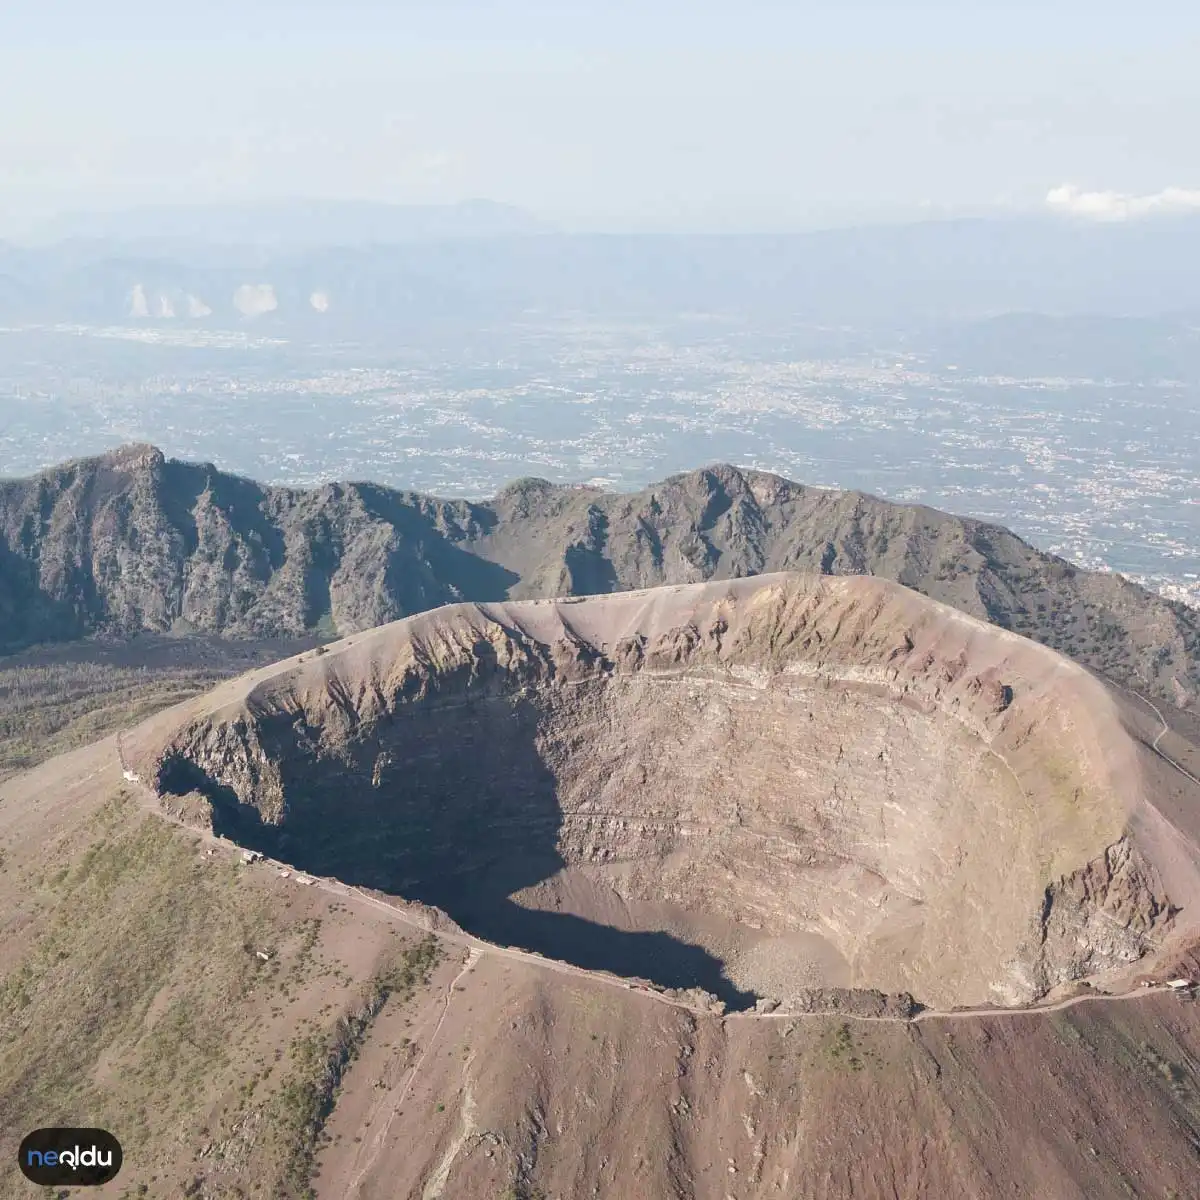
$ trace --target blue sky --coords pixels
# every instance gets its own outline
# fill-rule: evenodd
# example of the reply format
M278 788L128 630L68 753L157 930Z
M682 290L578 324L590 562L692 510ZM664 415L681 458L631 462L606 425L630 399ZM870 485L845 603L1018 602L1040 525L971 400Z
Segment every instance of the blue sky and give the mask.
M429 203L481 196L514 203L576 228L781 229L855 220L1043 207L1052 188L1061 207L1087 215L1135 217L1189 204L1200 183L1200 6L1182 3L972 2L911 4L764 2L473 3L210 1L193 5L43 0L0 8L0 233L53 209L318 196Z

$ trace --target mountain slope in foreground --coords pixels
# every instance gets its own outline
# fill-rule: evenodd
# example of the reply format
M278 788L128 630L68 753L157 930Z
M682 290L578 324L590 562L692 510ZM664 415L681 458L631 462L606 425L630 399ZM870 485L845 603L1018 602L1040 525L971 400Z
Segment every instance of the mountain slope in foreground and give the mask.
M397 1198L685 1198L1031 1196L1055 1198L1192 1196L1200 1144L1200 1005L1136 982L1200 970L1196 925L1200 787L1150 745L1161 736L1138 703L1052 652L880 580L776 576L591 599L455 606L365 633L258 671L1 785L0 1172L23 1128L86 1114L125 1141L124 1196ZM239 841L284 859L240 866ZM704 995L714 966L727 995ZM996 1009L1043 995L1041 1009ZM927 1008L894 1002L905 987Z
M887 577L952 606L1038 640L1152 697L1186 708L1200 696L1200 613L1112 575L1090 573L1034 549L1001 527L856 493L809 488L762 472L719 466L672 477L639 493L624 495L524 479L484 503L447 501L364 483L331 484L314 490L264 486L204 466L168 460L154 447L131 446L97 458L73 461L29 479L0 482L0 650L95 633L189 630L240 637L296 637L314 629L348 634L446 603L602 593L790 570Z

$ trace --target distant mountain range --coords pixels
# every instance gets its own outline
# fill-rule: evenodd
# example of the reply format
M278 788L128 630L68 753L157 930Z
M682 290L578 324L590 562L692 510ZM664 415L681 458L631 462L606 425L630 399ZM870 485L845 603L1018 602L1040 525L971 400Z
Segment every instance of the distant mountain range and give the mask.
M571 235L555 232L517 210L490 205L421 210L344 206L272 215L271 211L173 210L63 225L87 236L40 246L0 246L0 320L9 323L64 322L225 324L253 320L259 327L395 331L431 320L489 321L527 318L528 314L637 314L722 313L833 324L982 318L1010 312L1123 316L1200 315L1200 217L1120 225L1087 225L1055 218L985 219L848 229L782 236Z
M788 570L883 577L1055 648L1124 683L1184 707L1200 698L1200 613L1146 591L1117 575L1088 572L1036 550L1004 528L856 493L810 488L773 475L721 465L672 477L635 494L618 494L526 478L484 503L449 501L366 483L336 483L310 490L261 485L205 465L170 460L152 446L129 446L102 456L69 462L27 479L0 482L0 651L94 634L128 636L143 631L201 631L233 638L348 633L450 602L600 593Z
M290 248L395 244L423 240L523 235L550 232L554 226L516 207L482 199L447 205L404 205L358 201L310 200L248 205L196 205L152 206L107 212L64 213L35 227L26 241L40 246L75 239L156 246L170 254L203 246Z

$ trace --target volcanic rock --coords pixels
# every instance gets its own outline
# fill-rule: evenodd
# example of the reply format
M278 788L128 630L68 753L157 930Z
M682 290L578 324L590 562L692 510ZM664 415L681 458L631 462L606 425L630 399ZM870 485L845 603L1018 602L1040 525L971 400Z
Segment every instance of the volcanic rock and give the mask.
M311 490L261 485L201 464L173 461L151 446L130 446L99 457L68 462L29 479L0 481L0 651L96 633L125 636L142 631L194 631L243 638L349 634L447 603L606 593L783 571L880 576L1042 642L1131 687L1185 709L1200 695L1200 613L1107 573L1089 572L1034 549L1003 527L857 493L806 487L766 473L719 465L679 475L629 495L521 479L485 503L448 501L365 483L333 483Z

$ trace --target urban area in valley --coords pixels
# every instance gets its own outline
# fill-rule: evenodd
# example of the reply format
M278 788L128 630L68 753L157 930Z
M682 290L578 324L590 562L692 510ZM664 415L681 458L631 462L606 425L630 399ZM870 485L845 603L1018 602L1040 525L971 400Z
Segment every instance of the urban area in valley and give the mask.
M668 321L541 318L490 328L419 329L357 342L319 341L249 323L225 330L135 319L117 325L18 325L0 330L0 474L16 476L127 441L150 441L174 457L207 462L267 482L309 486L336 479L365 479L449 497L484 498L521 475L630 490L704 462L727 461L821 486L851 488L1006 524L1034 544L1089 568L1116 570L1176 599L1200 606L1200 356L1197 330L1112 321L1109 328L1021 316L890 334L799 325L771 330L725 317L697 315ZM1170 343L1175 351L1164 357L1152 348Z

